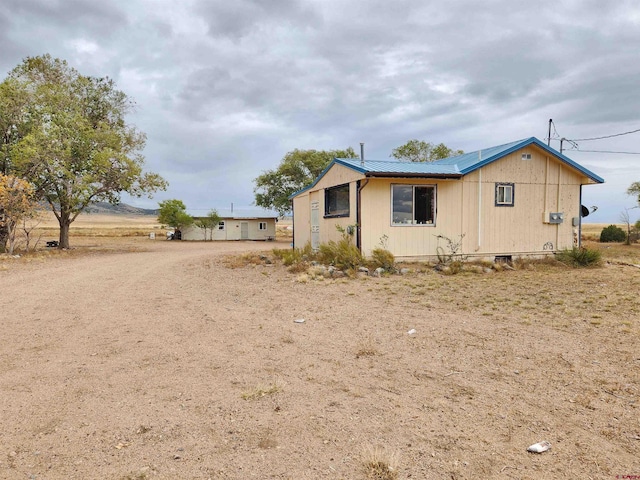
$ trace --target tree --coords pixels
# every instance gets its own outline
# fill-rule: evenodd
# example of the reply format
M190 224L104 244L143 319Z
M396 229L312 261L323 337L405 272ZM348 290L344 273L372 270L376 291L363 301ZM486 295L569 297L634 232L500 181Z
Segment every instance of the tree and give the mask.
M631 184L632 185L628 188L627 193L629 195L634 195L638 198L637 199L640 206L640 182L635 182Z
M435 145L428 142L412 139L405 144L392 150L391 157L404 161L419 162L433 162L433 161L463 154L463 150L455 150L451 149L442 143Z
M28 118L25 106L27 102L28 93L20 88L19 84L14 80L8 79L0 83L0 174L9 175L12 170L12 163L13 149L26 134L31 125L30 119ZM7 225L0 225L0 251L5 250L9 234ZM0 215L2 215L2 205L0 205Z
M8 253L13 254L15 243L16 230L19 222L28 217L33 215L36 205L33 186L27 182L14 176L6 175L0 173L0 205L2 205L2 212L0 215L0 224L6 229L9 248Z
M115 84L112 79L83 76L64 61L45 55L38 57L28 57L10 73L6 83L25 100L22 106L23 120L16 130L22 134L10 148L9 168L18 176L27 179L34 185L36 196L46 201L57 218L60 228L59 248L69 248L69 226L90 203L102 201L118 204L122 191L138 197L151 194L159 189L166 189L167 183L156 173L143 173L144 158L141 153L146 141L144 134L125 122L125 117L135 105Z
M346 150L319 151L315 150L295 150L286 154L277 169L265 171L254 180L255 184L254 192L256 205L266 208L275 210L282 215L291 211L290 195L312 183L322 172L334 158L357 158L356 152L349 146Z
M204 240L207 241L207 231L210 231L209 240L212 240L213 235L213 231L220 222L221 218L218 214L216 210L211 210L206 217L195 219L195 225L200 228L204 229Z
M627 229L625 242L626 246L631 244L631 224L630 217L628 209L624 208L626 209L620 213L619 219L622 223L626 225L626 229ZM633 208L637 208L635 207L630 207Z
M159 211L158 222L173 228L178 232L190 225L194 222L194 218L187 214L185 204L180 200L172 199L159 202Z

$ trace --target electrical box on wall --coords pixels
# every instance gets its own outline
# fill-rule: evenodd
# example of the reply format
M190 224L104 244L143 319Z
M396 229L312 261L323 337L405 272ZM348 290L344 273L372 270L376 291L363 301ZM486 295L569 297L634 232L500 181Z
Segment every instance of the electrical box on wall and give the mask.
M564 214L561 212L551 212L549 216L549 223L552 224L559 224L563 223L564 218Z
M562 212L544 212L543 217L543 223L554 224L562 224L564 220L564 213Z

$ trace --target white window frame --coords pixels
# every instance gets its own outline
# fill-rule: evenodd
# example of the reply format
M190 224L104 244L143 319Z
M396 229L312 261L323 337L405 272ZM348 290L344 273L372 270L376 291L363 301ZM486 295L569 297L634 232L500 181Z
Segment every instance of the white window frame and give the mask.
M530 161L532 158L532 157L531 153L522 153L521 155L521 159L526 161Z
M429 227L433 227L436 225L437 215L437 184L391 184L391 226L406 226ZM412 189L411 210L411 218L400 221L396 218L401 212L396 213L394 209L394 187L409 187ZM431 189L431 213L432 219L424 219L424 223L417 223L421 221L416 218L416 207L415 203L416 193L416 188L422 188Z
M222 231L225 230L225 221L223 220L219 222L217 226L217 229Z
M259 222L259 230L262 231L266 231L267 229L267 222Z
M514 206L514 194L515 192L514 183L509 183L501 182L495 184L495 206ZM509 192L509 198L507 198L506 192Z

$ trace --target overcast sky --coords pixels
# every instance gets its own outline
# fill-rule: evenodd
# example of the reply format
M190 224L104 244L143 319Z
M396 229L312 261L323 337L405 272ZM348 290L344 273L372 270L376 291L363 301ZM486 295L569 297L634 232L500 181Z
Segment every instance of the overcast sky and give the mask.
M146 170L159 173L171 183L168 190L148 199L124 200L136 206L155 208L159 200L178 197L191 211L252 205L254 180L262 171L276 168L285 153L294 149L342 149L365 141L365 156L370 159L388 159L392 149L414 138L471 151L534 136L546 142L549 118L555 121L552 146L559 149L558 138L579 139L603 136L640 129L640 4L636 1L568 0L550 1L488 0L394 0L169 0L4 0L0 15L0 71L4 76L26 57L47 54L66 60L84 75L111 77L139 106L128 120L147 134ZM565 151L568 156L605 179L606 184L583 187L583 203L600 207L587 221L616 222L623 208L637 205L625 192L632 181L640 181L640 155ZM640 133L596 141L578 141L581 150L640 152ZM640 219L640 208L630 211L632 220Z

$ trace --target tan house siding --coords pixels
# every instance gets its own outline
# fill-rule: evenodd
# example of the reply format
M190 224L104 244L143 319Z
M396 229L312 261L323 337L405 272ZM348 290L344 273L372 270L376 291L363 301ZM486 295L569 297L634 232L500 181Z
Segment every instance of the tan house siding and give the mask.
M451 232L460 230L459 200L460 196L461 184L460 180L441 180L437 181L428 179L378 179L372 178L362 190L361 196L362 208L361 220L362 241L361 246L363 254L369 256L374 248L381 246L385 236L387 248L397 256L411 256L422 255L426 251L435 253L439 240L436 236L440 234L452 237ZM391 202L391 188L392 184L421 185L436 185L436 220L434 225L392 225Z
M403 179L371 179L362 192L362 250L365 255L371 255L371 251L380 244L385 235L388 248L400 259L435 255L439 246L447 251L446 242L440 235L457 242L463 234L463 251L466 255L488 257L503 254L528 254L543 253L572 246L574 239L573 217L579 216L580 183L586 181L582 175L535 148L530 148L517 151L499 161L490 164L457 180ZM391 225L391 184L436 185L436 222L434 226L418 225ZM495 206L496 183L514 183L514 206ZM543 212L564 212L564 222L558 225L543 223ZM531 153L531 160L522 160L521 153Z
M478 161L468 155L457 164L438 161L430 168L416 168L415 164L405 165L381 161L363 166L369 176L360 173L361 165L343 160L334 163L312 188L294 197L294 235L296 247L301 247L310 240L317 239L318 244L341 238L336 225L343 227L359 223L360 238L356 238L364 255L369 257L375 247L385 246L399 259L436 257L439 252L450 253L446 239L457 242L463 237L461 253L470 257L487 258L504 255L533 255L550 253L575 245L578 240L578 225L580 218L580 193L582 185L604 182L601 178L568 159L564 159L537 139L533 138L521 142L522 147L511 152L508 144L486 150L490 163L483 164L482 151L477 152ZM435 222L431 224L394 224L392 220L392 185L434 186L436 190ZM346 217L325 217L325 189L346 184L350 185L350 212ZM508 190L511 186L513 204L497 204L497 186ZM320 214L317 228L312 228L312 205L316 205ZM551 212L564 214L563 222L556 224L548 221ZM388 171L398 172L396 178L386 177ZM425 220L424 211L413 218ZM403 222L408 220L407 213L398 216ZM499 152L501 146L506 150L503 156ZM360 212L358 216L358 197Z
M467 213L465 244L471 249L469 253L486 254L497 254L501 252L532 253L568 248L573 245L574 233L572 218L580 215L580 185L585 179L581 174L547 155L535 147L517 151L506 157L464 177L466 200L463 212ZM495 206L495 184L502 182L514 184L514 207ZM564 212L564 221L560 224L543 223L544 212ZM482 177L481 224L478 232L478 180ZM531 160L522 160L522 153L531 153ZM474 201L476 217L473 221Z
M310 240L310 207L309 192L305 192L293 198L293 211L294 219L293 240L295 248L303 248Z
M346 229L349 225L357 225L357 213L356 209L357 199L357 180L364 178L364 176L348 168L335 164L311 189L293 198L293 209L295 217L294 224L294 245L298 248L302 248L307 242L311 242L311 206L313 202L318 202L319 216L319 243L326 243L332 240L338 240L341 234L337 230L336 226ZM324 189L345 184L349 184L349 202L350 206L349 215L344 217L325 217L325 200Z

